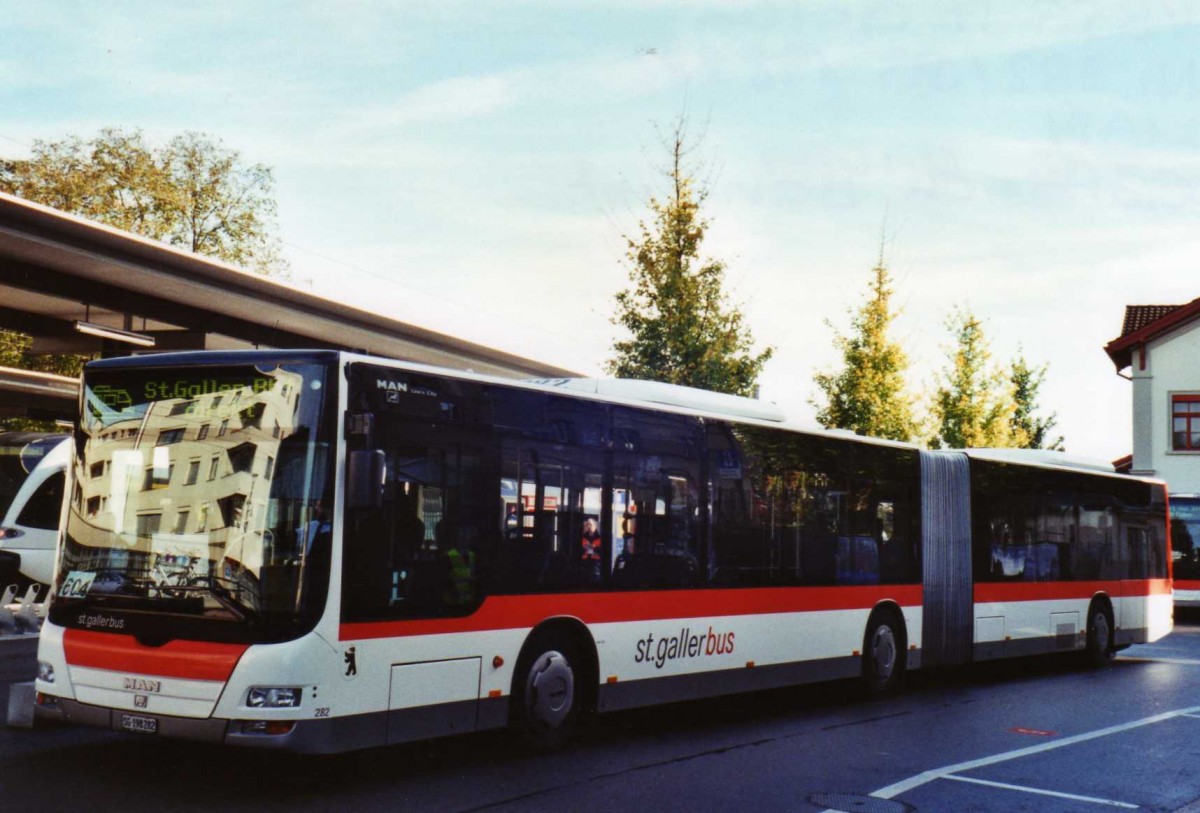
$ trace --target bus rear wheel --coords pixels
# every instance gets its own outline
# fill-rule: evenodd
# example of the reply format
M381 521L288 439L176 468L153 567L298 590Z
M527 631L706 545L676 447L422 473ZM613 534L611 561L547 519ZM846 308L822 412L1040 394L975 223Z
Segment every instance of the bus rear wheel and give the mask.
M864 693L869 697L880 697L894 692L900 683L906 655L903 623L892 610L878 609L870 617L864 637L863 653L862 686Z
M576 648L565 636L547 635L530 642L522 654L515 672L511 712L512 726L526 743L539 750L548 750L560 747L570 739L578 723L581 712L581 697L578 682L581 659Z
M1089 608L1086 639L1086 646L1083 654L1084 664L1095 669L1111 662L1115 652L1113 645L1113 627L1110 612L1102 602L1096 601Z

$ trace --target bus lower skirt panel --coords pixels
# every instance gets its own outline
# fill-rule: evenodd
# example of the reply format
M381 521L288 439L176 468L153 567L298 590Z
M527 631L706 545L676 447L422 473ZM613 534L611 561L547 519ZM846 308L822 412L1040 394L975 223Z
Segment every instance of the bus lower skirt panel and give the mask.
M861 674L862 660L858 657L843 657L804 662L746 667L734 669L602 684L600 688L598 710L605 712L700 698L853 678Z

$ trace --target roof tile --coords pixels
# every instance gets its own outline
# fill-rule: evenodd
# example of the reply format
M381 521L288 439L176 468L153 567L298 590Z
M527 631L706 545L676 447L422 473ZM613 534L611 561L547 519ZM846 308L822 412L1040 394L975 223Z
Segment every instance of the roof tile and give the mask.
M1121 334L1121 338L1134 332L1160 319L1181 307L1180 305L1126 305L1124 320Z

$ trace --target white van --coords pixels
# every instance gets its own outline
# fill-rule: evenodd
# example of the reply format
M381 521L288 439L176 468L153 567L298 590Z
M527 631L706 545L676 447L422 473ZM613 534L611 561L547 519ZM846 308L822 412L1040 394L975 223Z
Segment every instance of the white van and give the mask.
M66 470L70 462L70 435L27 432L1 432L0 437L0 589L9 584L18 584L23 588L31 583L49 584L52 579L59 525L64 494Z

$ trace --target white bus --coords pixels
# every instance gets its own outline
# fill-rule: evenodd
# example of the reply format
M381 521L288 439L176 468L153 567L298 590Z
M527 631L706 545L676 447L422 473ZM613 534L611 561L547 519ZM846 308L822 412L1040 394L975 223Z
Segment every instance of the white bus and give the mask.
M22 595L31 584L48 586L53 577L56 543L63 505L64 485L70 454L69 436L64 434L29 432L0 432L0 591L8 585L17 585Z
M583 715L676 700L833 679L858 678L870 692L886 692L911 668L1069 649L1101 662L1119 647L1164 636L1172 625L1165 490L1161 482L974 453L944 452L789 426L774 409L759 402L643 382L511 381L331 351L164 354L88 364L55 591L39 647L38 715L133 732L311 752L332 752L512 725L543 747L563 742Z

